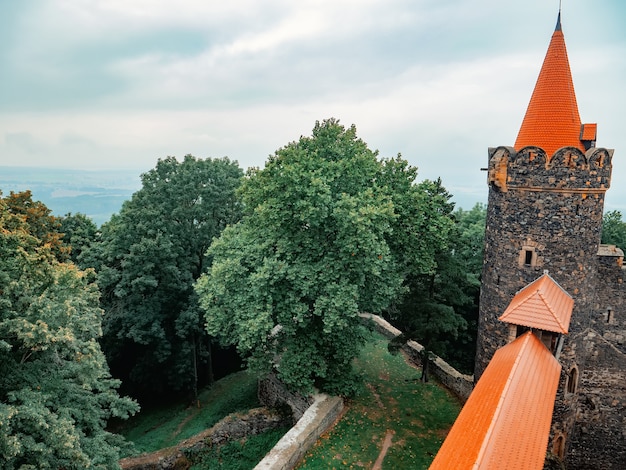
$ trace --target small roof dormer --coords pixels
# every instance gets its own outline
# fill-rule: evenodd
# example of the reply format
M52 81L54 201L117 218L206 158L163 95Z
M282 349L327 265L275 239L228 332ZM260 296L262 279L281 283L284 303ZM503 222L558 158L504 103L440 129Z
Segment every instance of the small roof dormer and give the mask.
M542 276L516 293L508 307L499 319L504 322L534 329L553 332L567 335L574 303L572 298L546 271Z
M526 146L536 146L542 148L549 158L559 149L563 147L575 147L584 152L589 148L595 146L595 125L588 125L582 126L577 103L561 22L561 14L559 10L556 28L553 34L538 78L514 146L517 151ZM588 137L593 133L593 139Z

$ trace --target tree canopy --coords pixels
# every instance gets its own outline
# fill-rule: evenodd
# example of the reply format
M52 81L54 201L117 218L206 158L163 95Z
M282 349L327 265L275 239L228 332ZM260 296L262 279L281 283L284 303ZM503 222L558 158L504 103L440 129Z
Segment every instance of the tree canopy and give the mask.
M615 245L621 249L626 250L626 224L622 219L622 215L620 211L609 211L603 215L602 228L602 243Z
M174 391L194 391L200 378L210 376L209 343L192 286L206 265L205 253L212 240L229 224L237 221L240 215L240 206L234 193L244 175L237 163L226 159L199 159L187 154L180 163L174 156L159 160L155 168L142 175L142 186L112 219L102 226L99 240L80 260L95 267L98 273L98 282L103 294L102 305L105 310L103 345L113 373L122 379L126 390L143 399L152 398Z
M78 213L75 214L69 213L58 219L59 223L58 231L61 233L63 243L70 248L69 258L78 266L83 267L83 253L87 254L91 246L96 241L99 234L96 224L88 217L84 214Z
M112 417L124 418L138 410L136 403L117 394L119 382L111 378L104 357L97 340L101 334L101 311L93 272L78 270L74 264L59 262L58 255L65 252L58 234L44 232L50 226L49 211L40 203L33 202L29 193L12 195L0 201L0 453L3 469L55 469L116 468L123 439L106 431L107 420Z
M418 170L401 158L380 160L356 134L356 127L345 128L333 119L316 123L311 137L302 137L280 149L268 160L264 169L250 170L240 192L245 210L242 220L224 231L207 252L214 262L196 285L205 312L208 332L228 344L234 344L256 370L267 371L274 367L282 381L292 388L307 392L316 387L333 392L347 392L355 381L351 373L351 361L362 345L362 326L358 312L380 312L404 291L403 280L410 274L429 272L434 265L432 240L445 236L445 227L439 224L437 203L424 207L432 198L413 183Z

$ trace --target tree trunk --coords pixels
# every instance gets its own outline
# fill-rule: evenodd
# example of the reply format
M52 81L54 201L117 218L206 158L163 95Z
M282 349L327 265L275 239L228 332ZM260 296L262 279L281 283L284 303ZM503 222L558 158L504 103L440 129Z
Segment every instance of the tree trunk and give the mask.
M424 384L425 383L429 382L429 353L425 348L422 354L422 373L421 380Z

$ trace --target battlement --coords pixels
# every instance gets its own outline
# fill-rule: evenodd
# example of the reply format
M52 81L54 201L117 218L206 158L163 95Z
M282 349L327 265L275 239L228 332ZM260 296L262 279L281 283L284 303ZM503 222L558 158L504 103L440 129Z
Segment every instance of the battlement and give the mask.
M510 189L515 188L546 191L553 190L560 190L580 192L604 192L609 188L611 179L613 149L609 149L592 147L584 153L576 147L565 147L558 149L550 158L542 148L534 146L527 146L517 151L513 147L501 146L489 149L488 183L491 187L502 192L506 192Z

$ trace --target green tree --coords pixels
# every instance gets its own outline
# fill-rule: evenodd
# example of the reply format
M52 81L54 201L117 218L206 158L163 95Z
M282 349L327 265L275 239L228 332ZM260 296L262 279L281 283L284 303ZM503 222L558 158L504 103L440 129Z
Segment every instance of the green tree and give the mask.
M103 346L113 373L122 379L129 392L144 399L176 391L197 392L198 382L211 381L210 340L205 330L192 285L203 270L207 261L205 253L212 240L229 224L237 221L240 215L240 206L234 192L241 182L243 173L237 163L226 159L199 159L187 154L181 162L172 157L159 160L155 168L142 175L142 186L112 219L102 226L100 240L89 253L82 256L82 263L91 263L98 273L98 282L103 292L102 306L105 310Z
M20 192L15 192L11 191L9 195L4 198L5 210L28 225L30 233L44 244L48 246L56 258L61 262L69 260L69 247L62 242L62 235L59 231L60 223L58 218L51 215L51 210L40 201L34 201L30 190Z
M207 330L225 344L235 344L252 368L260 372L267 372L275 365L278 376L291 388L307 392L315 386L326 391L346 393L355 385L350 362L363 344L363 326L358 315L362 311L380 312L401 290L402 276L388 244L397 215L383 176L383 165L363 141L357 138L355 127L345 128L334 119L315 124L312 137L303 137L278 150L266 163L265 169L250 169L241 191L246 214L239 223L226 229L207 252L214 261L206 275L201 276L196 288L206 315Z
M70 259L78 266L83 267L82 256L84 252L88 252L91 246L97 239L99 233L96 224L90 218L83 214L79 213L74 214L69 213L58 219L59 223L58 231L62 234L62 242L70 248Z
M451 240L452 254L458 266L459 272L458 285L466 297L468 301L455 306L455 311L461 315L467 323L467 328L459 332L457 338L448 338L445 349L441 352L443 357L460 371L469 374L473 373L477 335L480 282L483 261L486 208L485 204L477 203L471 210L467 211L459 208L453 214L456 225L454 235Z
M0 466L5 470L45 468L57 469L118 468L119 451L124 442L120 437L105 430L108 420L113 417L125 418L138 410L136 403L117 394L119 382L111 378L104 356L97 341L101 333L101 311L99 307L99 293L94 281L93 272L80 271L72 264L60 263L57 258L61 245L52 245L48 240L59 240L54 234L43 233L42 228L49 221L46 209L38 212L43 219L39 221L32 210L27 217L15 207L15 200L31 200L29 194L0 198ZM35 203L36 208L43 209L41 203Z
M417 202L413 205L415 213L412 218L415 232L419 233L428 264L412 262L405 278L406 294L385 313L389 319L405 333L391 344L392 349L409 339L416 340L424 346L422 358L423 369L422 380L428 381L428 373L429 359L432 352L442 354L451 340L456 339L467 327L467 322L458 310L471 301L464 289L467 282L465 271L455 254L454 241L458 232L452 216L454 205L450 200L451 196L442 185L440 180L432 181L426 180L413 188ZM414 250L409 246L402 244L397 248L404 259L408 256L403 254L407 249Z
M615 245L622 249L626 249L626 223L623 222L621 211L609 211L603 215L602 230L602 243Z
M471 210L467 211L460 208L454 211L453 216L456 223L457 229L455 238L452 243L456 257L460 259L472 283L479 287L483 261L485 225L486 221L486 206L481 203L477 203Z

